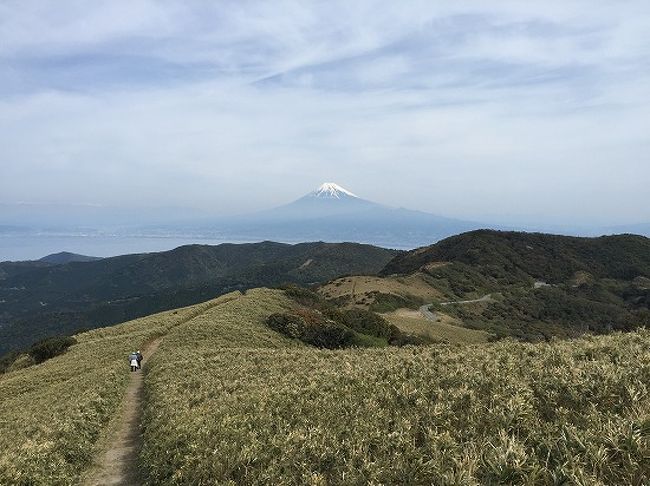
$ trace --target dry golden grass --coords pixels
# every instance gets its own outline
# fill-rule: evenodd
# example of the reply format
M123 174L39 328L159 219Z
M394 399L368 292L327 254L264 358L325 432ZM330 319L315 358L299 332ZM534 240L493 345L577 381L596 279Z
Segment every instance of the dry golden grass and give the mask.
M436 313L440 317L440 321L432 321L425 318L421 315L419 311L408 309L399 309L393 312L382 314L383 317L406 333L429 337L434 340L452 343L478 343L487 342L491 335L484 331L470 329L462 327L455 319L441 313Z
M201 318L174 329L150 364L145 415L145 448L140 458L151 485L240 484L254 485L417 484L456 485L513 484L646 485L650 479L650 331L533 345L506 341L491 344L326 351L305 347L274 334L264 326L264 316L288 305L279 292L260 290L207 312Z
M0 377L0 485L64 485L75 484L82 473L91 463L98 440L118 408L129 380L127 354L182 322L186 321L228 298L224 297L203 304L157 314L112 327L93 330L76 336L78 342L64 354L40 364L10 372Z

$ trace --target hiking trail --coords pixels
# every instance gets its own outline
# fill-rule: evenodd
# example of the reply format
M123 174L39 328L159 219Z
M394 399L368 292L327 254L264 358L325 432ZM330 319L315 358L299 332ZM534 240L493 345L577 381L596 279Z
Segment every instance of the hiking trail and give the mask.
M137 468L137 456L142 444L141 425L143 398L144 374L148 361L155 352L164 337L159 337L149 343L143 350L144 361L142 369L136 372L132 372L130 382L124 396L122 408L114 431L108 440L108 448L103 453L90 477L83 484L87 486L100 486L134 484L141 484Z

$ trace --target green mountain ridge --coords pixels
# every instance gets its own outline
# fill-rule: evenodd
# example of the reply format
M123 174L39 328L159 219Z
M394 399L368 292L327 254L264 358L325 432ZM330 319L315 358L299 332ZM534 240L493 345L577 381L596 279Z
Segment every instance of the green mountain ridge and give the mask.
M40 262L0 263L0 354L11 349L22 348L48 335L69 334L84 328L96 328L173 308L200 302L231 291L286 283L311 284L325 281L348 273L377 273L398 252L367 245L348 243L305 243L293 245L269 242L251 244L189 245L166 252L128 255L85 262L72 262L60 265L51 265Z
M500 271L516 279L525 280L532 278L542 279L550 283L558 283L570 278L578 271L586 271L599 278L611 278L632 279L638 276L650 277L650 238L634 235L620 235L591 238L562 236L539 233L509 232L490 230L478 230L454 236L432 245L398 255L381 271L381 275L413 273L431 262L458 262L473 266L488 274L492 271L497 279Z

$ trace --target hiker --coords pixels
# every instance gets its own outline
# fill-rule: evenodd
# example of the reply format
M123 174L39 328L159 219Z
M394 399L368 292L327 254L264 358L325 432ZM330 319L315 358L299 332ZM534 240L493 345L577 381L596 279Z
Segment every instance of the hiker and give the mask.
M136 371L139 367L138 358L136 353L132 352L129 356L129 360L131 371L132 372Z
M136 352L137 360L138 364L138 368L141 368L141 364L143 359L143 356L139 350L137 351Z

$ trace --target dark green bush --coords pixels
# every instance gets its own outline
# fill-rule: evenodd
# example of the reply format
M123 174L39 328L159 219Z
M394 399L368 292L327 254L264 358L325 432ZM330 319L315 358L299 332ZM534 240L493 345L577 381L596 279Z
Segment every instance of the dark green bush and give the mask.
M354 340L351 346L362 348L383 348L389 346L388 340L384 338L381 338L365 334L355 332Z
M386 319L373 312L363 309L349 309L338 312L338 321L351 329L360 333L366 334L377 337L388 339L391 335L391 326Z
M321 348L334 349L348 347L353 345L355 336L354 332L345 326L331 320L327 319L321 314L316 311L305 309L300 309L291 314L273 314L267 318L267 325L272 329L288 337L301 340L303 342Z
M303 319L297 315L291 314L276 313L269 316L266 321L268 326L272 329L288 337L293 338L301 339L304 334L306 325Z
M319 348L334 349L349 347L353 345L355 341L355 333L348 328L333 321L324 321L321 325L313 326L309 326L305 329L305 333L303 337L303 341Z
M374 300L370 307L370 311L381 313L390 312L402 308L411 308L416 309L424 303L423 300L413 296L405 296L387 293L373 292L372 296Z
M56 356L64 353L71 345L76 344L76 339L70 336L57 336L44 339L32 345L28 352L29 355L33 358L36 363L41 363Z

